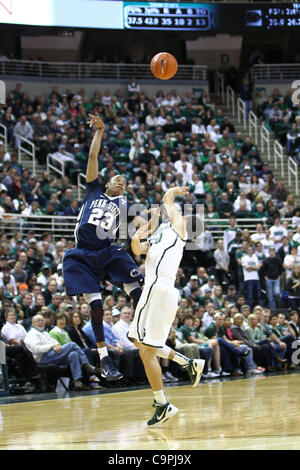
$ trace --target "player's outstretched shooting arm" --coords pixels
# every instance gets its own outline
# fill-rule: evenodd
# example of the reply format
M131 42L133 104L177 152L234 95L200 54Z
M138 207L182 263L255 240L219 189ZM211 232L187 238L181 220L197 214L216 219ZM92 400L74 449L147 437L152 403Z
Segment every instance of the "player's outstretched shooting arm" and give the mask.
M148 250L148 243L141 240L147 239L148 235L154 232L158 224L160 215L160 209L158 208L147 211L152 213L152 217L148 223L147 222L138 229L132 239L131 246L133 253L136 255L146 254Z
M94 124L97 128L97 129L92 141L89 153L88 162L86 173L86 182L88 183L95 180L98 176L98 157L100 150L102 138L104 132L105 126L103 122L99 116L95 116L91 114L89 114L90 119L87 123L91 128Z
M168 214L171 224L173 228L183 240L185 238L186 230L186 223L184 218L178 210L175 205L175 196L187 196L189 193L189 187L174 187L167 190L163 198L163 202Z

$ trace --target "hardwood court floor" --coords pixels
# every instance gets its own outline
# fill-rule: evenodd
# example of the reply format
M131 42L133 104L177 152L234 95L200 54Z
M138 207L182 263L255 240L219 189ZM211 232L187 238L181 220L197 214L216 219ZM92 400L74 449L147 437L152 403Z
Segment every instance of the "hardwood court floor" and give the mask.
M230 449L300 449L300 411L299 402L300 374L269 377L260 376L247 379L213 383L202 383L196 389L188 386L171 387L167 389L168 398L180 409L179 414L159 429L147 430L144 423L153 414L151 389L139 390L119 393L85 396L52 400L4 405L0 406L0 449L81 449L86 450L105 449L110 450L151 449L155 450Z

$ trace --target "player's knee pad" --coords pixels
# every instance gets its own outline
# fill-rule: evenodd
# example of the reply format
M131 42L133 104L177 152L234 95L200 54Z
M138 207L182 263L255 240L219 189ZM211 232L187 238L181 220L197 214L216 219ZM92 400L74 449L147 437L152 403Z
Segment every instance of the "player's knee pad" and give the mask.
M134 283L124 284L124 286L123 284L124 290L128 296L131 296L131 293L135 290L139 288L140 290L140 283L138 282L132 282Z
M92 302L97 301L101 301L101 306L102 304L102 297L100 292L96 293L89 293L83 294L84 297L87 303L92 304Z

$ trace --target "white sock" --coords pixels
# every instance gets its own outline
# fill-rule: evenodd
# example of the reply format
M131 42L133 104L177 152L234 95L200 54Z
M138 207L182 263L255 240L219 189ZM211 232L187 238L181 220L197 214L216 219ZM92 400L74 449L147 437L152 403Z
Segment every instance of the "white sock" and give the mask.
M103 348L98 348L98 351L100 358L101 361L104 357L108 356L108 354L107 347L101 347Z
M189 361L189 358L176 351L175 350L175 355L173 359L172 360L182 366L184 366L188 365ZM169 359L170 352L173 350L169 347L165 345L161 348L157 348L157 356L165 359Z
M162 389L160 390L152 392L154 393L155 400L157 404L161 405L165 405L167 402L166 394L164 389Z
M173 360L175 362L182 366L187 366L189 363L189 358L188 358L180 353L176 351Z

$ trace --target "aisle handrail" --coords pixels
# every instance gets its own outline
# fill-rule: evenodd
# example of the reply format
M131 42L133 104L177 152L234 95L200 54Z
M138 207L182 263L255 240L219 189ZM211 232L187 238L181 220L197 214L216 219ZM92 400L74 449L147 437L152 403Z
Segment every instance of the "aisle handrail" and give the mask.
M248 119L249 129L249 134L251 138L254 133L254 139L256 146L258 143L258 119L255 113L251 110L249 113Z
M233 89L229 86L227 86L226 89L226 104L228 111L230 108L232 113L233 119L235 116L235 93Z
M268 162L271 158L270 145L270 133L269 131L264 124L263 124L260 129L261 145L262 152L265 152L265 145L267 148L267 158Z
M22 153L24 153L32 159L32 171L35 176L36 172L36 151L35 144L29 140L21 136L18 136L18 162L22 164Z
M239 124L242 120L244 130L246 130L247 126L247 125L246 106L244 101L239 97L237 101L237 117Z
M63 177L65 176L65 167L64 162L61 161L61 159L53 154L48 154L47 157L47 171L49 174L51 168L53 171ZM54 160L55 164L53 162Z
M289 157L288 160L288 178L289 184L291 187L292 181L292 176L294 176L295 180L295 190L297 197L299 194L299 189L298 170L298 166L295 160L291 157Z
M276 140L274 140L274 161L275 169L279 168L278 167L278 159L280 162L281 177L284 177L284 153L282 145Z

